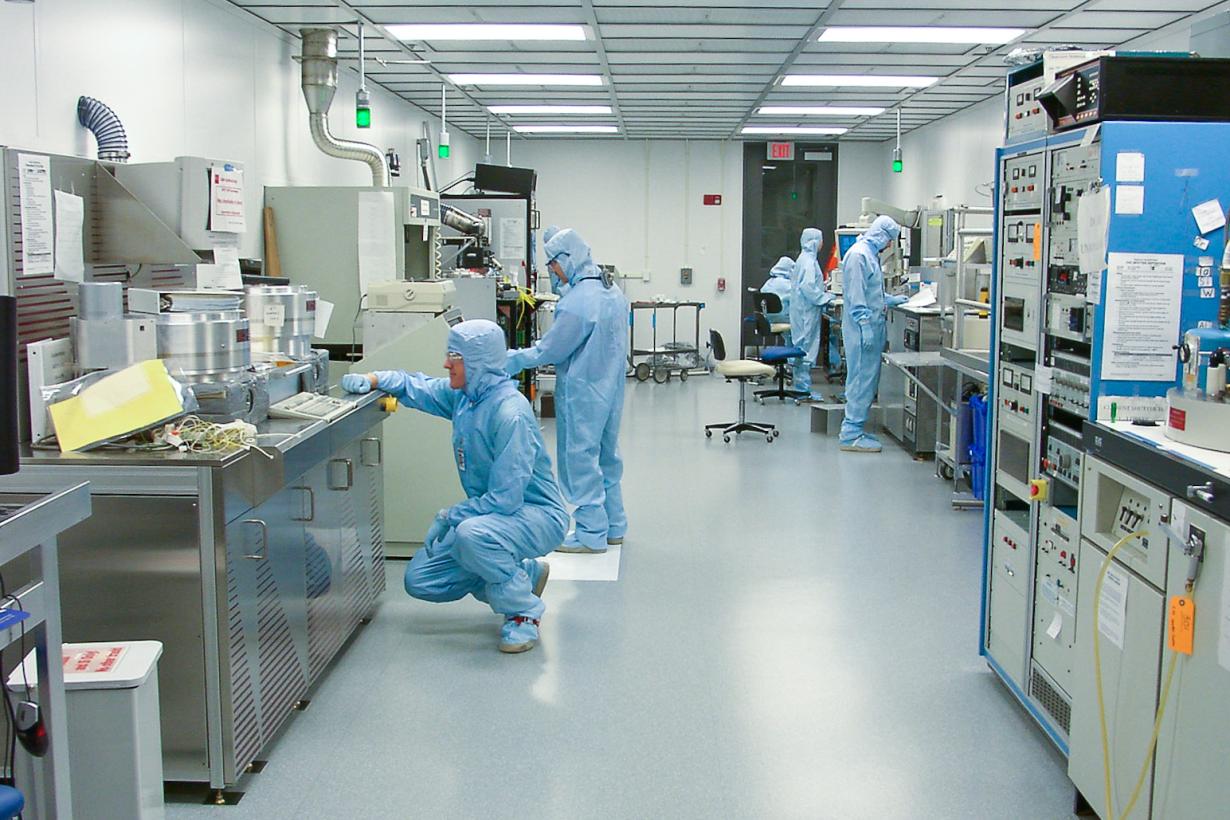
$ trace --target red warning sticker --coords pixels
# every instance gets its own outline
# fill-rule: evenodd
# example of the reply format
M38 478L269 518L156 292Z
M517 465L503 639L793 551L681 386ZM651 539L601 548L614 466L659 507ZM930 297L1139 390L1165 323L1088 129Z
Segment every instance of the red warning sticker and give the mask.
M1171 407L1169 410L1168 425L1171 429L1185 431L1186 417L1186 411L1178 408Z
M63 666L66 673L84 674L112 672L127 651L127 646L116 646L93 648L63 654Z

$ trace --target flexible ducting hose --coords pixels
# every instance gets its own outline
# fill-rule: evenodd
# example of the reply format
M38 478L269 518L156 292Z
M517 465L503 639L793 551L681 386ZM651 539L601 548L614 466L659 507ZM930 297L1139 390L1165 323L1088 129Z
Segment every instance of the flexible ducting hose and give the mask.
M126 162L130 157L127 135L120 119L111 108L99 100L86 96L82 96L78 98L77 112L79 123L93 133L97 142L99 160Z

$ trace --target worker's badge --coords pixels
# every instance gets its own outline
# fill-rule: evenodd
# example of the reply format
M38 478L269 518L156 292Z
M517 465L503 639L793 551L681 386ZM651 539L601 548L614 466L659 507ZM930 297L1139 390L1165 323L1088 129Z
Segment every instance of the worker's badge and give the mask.
M459 471L463 472L466 470L465 457L465 453L463 447L458 447L456 450L456 461Z

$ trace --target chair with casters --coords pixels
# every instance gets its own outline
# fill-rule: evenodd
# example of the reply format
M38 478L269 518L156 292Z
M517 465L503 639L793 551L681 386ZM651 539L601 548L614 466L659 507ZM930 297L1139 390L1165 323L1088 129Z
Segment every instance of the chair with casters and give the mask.
M788 377L787 366L805 355L805 351L796 346L773 346L761 348L759 359L763 363L773 366L775 370L776 387L772 389L758 390L754 392L755 401L762 403L767 398L778 398L780 402L791 398L797 404L810 397L810 392L786 388L786 382ZM772 335L771 324L763 313L758 312L753 315L757 335L763 336Z
M754 432L764 435L770 444L778 434L775 425L746 421L746 390L748 382L772 377L775 373L773 366L752 360L727 360L724 342L719 332L711 329L709 345L717 362L714 369L728 382L738 382L740 386L739 413L737 421L704 425L706 438L712 437L714 430L721 431L724 442L730 443L732 433L736 435L745 432Z
M774 293L758 292L755 297L760 312L767 316L778 315L782 314L784 308L780 296ZM779 337L778 341L784 343L785 335L789 333L791 329L790 322L769 322L767 327L768 333L763 335L773 335Z

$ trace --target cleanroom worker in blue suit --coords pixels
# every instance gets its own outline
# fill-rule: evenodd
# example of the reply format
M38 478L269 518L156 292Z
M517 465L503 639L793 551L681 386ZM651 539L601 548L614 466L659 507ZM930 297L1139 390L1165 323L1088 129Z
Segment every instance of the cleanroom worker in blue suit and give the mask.
M766 314L766 319L772 324L787 324L791 321L789 309L792 289L791 280L795 263L789 256L782 256L770 270L769 277L760 289L761 293L771 293L779 296L783 310L779 313ZM790 332L783 333L783 343L788 346L792 344L791 340L792 336Z
M881 356L885 343L886 308L906 302L906 296L885 296L880 253L896 240L900 232L900 226L890 217L880 215L848 251L842 263L844 309L842 329L847 365L844 418L839 437L841 450L860 452L880 452L882 443L874 436L864 432L864 426L877 391L881 364Z
M821 314L823 306L834 300L833 294L827 291L817 253L823 243L823 232L816 228L806 228L801 235L801 251L794 264L791 281L792 288L789 312L793 344L804 351L804 356L794 360L793 371L793 389L810 392L812 400L821 401L823 396L811 390L811 369L818 360L820 349Z
M552 272L550 275L550 280L551 292L561 297L568 291L568 286L564 283ZM546 245L561 229L555 225L551 225L542 231L542 239L544 254L546 253Z
M628 304L622 292L592 260L591 249L575 231L564 228L547 242L545 248L552 273L569 286L557 305L552 326L533 347L508 352L506 369L512 376L525 369L553 363L556 369L557 467L566 499L575 506L575 527L559 548L562 552L601 553L623 541L627 528L621 485L623 466L617 447L626 381Z
M502 329L486 319L461 322L449 330L445 363L448 379L397 370L345 375L342 380L343 389L354 394L379 389L398 399L401 404L453 421L452 445L466 499L439 512L405 573L405 589L412 597L434 602L454 601L470 593L504 617L499 650L506 653L525 652L536 644L545 607L540 597L549 575L549 565L536 559L554 550L567 529L568 517L532 407L505 372L506 348Z

